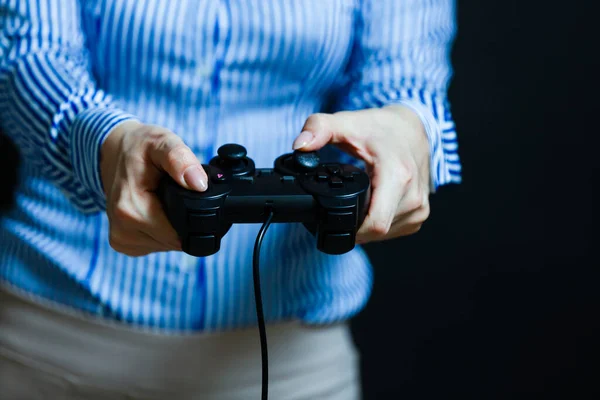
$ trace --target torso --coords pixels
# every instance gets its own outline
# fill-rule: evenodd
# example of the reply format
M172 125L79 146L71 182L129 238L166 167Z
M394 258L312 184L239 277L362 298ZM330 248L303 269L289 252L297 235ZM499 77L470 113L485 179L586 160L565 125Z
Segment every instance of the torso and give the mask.
M219 145L232 142L243 144L258 167L270 167L277 156L289 151L306 118L323 107L331 93L341 81L352 49L356 0L235 0L221 1L199 0L82 0L82 26L87 37L92 70L99 86L111 94L121 107L146 122L167 127L181 136L203 163L213 156ZM84 215L75 210L55 187L25 167L16 210L1 225L0 277L10 284L45 298L118 320L174 330L212 330L225 329L253 323L255 317L252 293L251 253L257 225L235 226L227 235L218 254L204 259L193 259L181 253L162 253L132 259L114 252L108 244L108 223L104 214ZM276 224L265 238L264 294L266 318L273 320L299 318L315 323L344 318L361 307L370 291L371 271L366 257L360 248L343 256L331 257L317 251L312 236L300 225Z

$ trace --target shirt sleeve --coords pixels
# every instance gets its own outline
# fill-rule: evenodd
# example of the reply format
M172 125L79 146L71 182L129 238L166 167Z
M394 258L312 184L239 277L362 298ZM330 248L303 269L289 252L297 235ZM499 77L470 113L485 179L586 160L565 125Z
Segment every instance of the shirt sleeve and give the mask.
M334 111L371 108L394 104L400 104L410 108L419 116L424 126L430 145L431 188L434 192L440 185L461 182L461 166L458 154L457 136L447 97L447 90L452 74L450 53L455 35L455 5L453 0L362 0L357 13L354 45L341 91L334 103Z
M31 0L9 1L0 0L0 127L19 147L24 163L58 186L80 211L90 213L105 210L106 202L99 170L100 147L108 134L117 124L135 117L117 108L108 95L97 87L92 74L81 19L79 0Z

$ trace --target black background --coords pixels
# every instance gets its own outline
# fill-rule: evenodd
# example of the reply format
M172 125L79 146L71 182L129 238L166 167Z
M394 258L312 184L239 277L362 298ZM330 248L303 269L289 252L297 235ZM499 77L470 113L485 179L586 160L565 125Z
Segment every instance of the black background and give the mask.
M362 353L364 399L502 399L519 397L579 399L593 397L592 388L597 385L599 357L592 347L600 332L595 328L600 312L598 294L600 281L590 272L599 265L597 254L591 253L592 198L594 163L593 145L596 91L591 85L596 78L591 60L599 49L595 24L585 18L594 15L577 2L497 1L484 0L458 2L458 33L451 58L456 72L449 92L457 127L464 172L464 184L441 189L432 199L432 215L418 235L366 246L375 267L375 290L368 306L353 322L354 337Z

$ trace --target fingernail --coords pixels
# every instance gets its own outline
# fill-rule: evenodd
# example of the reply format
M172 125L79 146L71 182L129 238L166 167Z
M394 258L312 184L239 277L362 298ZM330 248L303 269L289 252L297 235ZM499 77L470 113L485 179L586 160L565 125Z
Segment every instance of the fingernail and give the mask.
M192 166L187 169L184 173L184 179L188 186L192 189L199 191L205 191L207 188L207 184L206 179L203 172L199 166Z
M293 146L293 150L301 149L302 148L310 144L314 139L315 138L313 133L309 131L303 131L296 139L294 142Z

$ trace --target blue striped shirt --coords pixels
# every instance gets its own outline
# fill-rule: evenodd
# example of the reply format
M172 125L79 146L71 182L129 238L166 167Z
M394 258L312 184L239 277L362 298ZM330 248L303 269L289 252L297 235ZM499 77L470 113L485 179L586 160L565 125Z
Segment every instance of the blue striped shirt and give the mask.
M99 174L99 148L109 131L119 123L132 118L169 128L181 136L202 162L207 162L221 143L236 142L245 146L258 167L271 167L275 158L288 151L310 113L356 110L396 103L411 107L422 119L429 139L433 188L461 180L455 129L446 95L452 72L449 55L455 33L454 4L449 0L0 0L0 127L17 142L24 160L16 207L0 224L0 282L42 299L111 319L162 330L223 330L254 324L256 318L252 284L252 248L259 225L235 225L223 240L221 251L211 257L193 258L181 252L164 252L136 258L114 252L109 245L106 203ZM372 284L372 268L362 248L337 257L317 252L314 239L301 224L274 224L263 242L261 273L267 321L298 319L311 323L326 323L348 318L360 310L368 300Z

